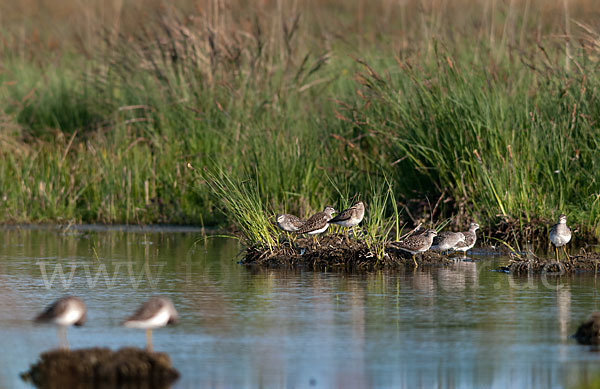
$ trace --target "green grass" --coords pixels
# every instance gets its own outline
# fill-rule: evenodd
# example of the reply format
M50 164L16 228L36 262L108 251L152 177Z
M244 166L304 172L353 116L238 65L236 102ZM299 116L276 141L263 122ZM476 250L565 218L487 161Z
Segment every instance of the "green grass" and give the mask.
M529 223L540 218L554 218L562 212L597 237L600 219L596 200L599 185L597 173L600 162L597 122L599 101L595 92L600 84L591 67L566 75L557 67L541 73L520 64L503 64L503 70L511 78L499 77L483 64L473 63L468 66L444 53L435 67L419 66L408 68L401 66L387 67L388 79L368 70L360 77L366 99L353 107L353 111L360 113L352 129L365 135L377 133L372 141L383 155L402 155L406 157L399 168L404 178L417 183L424 191L449 192L455 200L464 201L467 214L474 215L484 223L494 225L500 217ZM390 161L383 159L382 165Z
M255 181L236 181L223 171L219 170L215 172L207 171L202 173L211 189L218 202L222 203L224 211L228 219L234 221L241 230L242 236L248 245L258 245L271 251L279 245L278 234L277 228L271 211L267 210L257 184Z
M600 237L600 166L598 50L593 46L571 42L571 69L566 71L562 44L550 38L536 43L523 38L533 25L505 24L501 41L488 40L489 30L465 29L461 38L434 39L431 30L409 50L395 51L393 42L377 35L349 35L324 44L307 30L276 19L254 21L243 34L220 29L211 32L170 21L157 22L156 27L100 47L98 56L85 57L76 51L52 58L49 63L13 54L5 47L0 80L0 222L78 222L230 225L233 221L250 240L271 247L276 241L267 218L286 211L305 217L329 204L342 210L357 196L368 203L367 236L370 245L397 238L404 225L423 221L434 226L451 219L465 227L472 218L491 229L505 221L523 226L540 223L542 232L563 211L579 229L579 236ZM587 41L598 38L588 31Z

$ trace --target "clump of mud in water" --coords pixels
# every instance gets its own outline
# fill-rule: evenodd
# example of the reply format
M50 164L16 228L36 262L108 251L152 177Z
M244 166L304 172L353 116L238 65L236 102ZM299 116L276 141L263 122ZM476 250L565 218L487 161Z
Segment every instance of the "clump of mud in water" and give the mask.
M592 314L588 320L580 325L576 332L573 336L577 341L578 343L586 345L600 345L600 313L597 312Z
M286 241L271 251L262 247L254 246L247 249L245 257L241 262L242 264L268 266L285 266L302 267L311 270L336 269L373 270L389 268L414 267L414 263L410 254L386 244L385 247L373 245L369 246L364 240L351 239L347 241L345 236L332 234L319 238L318 244L314 244L311 238L299 238L292 241ZM454 263L450 258L431 251L416 255L418 265L444 265Z
M117 351L113 351L107 348L88 348L90 349L68 350L59 349L42 353L38 362L31 366L29 370L20 376L26 381L30 381L39 388L50 388L111 387L118 385L133 385L133 387L156 388L166 388L179 377L179 372L172 367L170 359L166 353L150 352L136 348L123 348Z
M526 258L514 256L510 261L507 267L502 269L514 274L541 273L571 273L580 271L585 272L592 272L597 273L600 269L600 254L591 254L585 253L572 256L568 259L562 259L558 262L553 258L544 258L533 256Z

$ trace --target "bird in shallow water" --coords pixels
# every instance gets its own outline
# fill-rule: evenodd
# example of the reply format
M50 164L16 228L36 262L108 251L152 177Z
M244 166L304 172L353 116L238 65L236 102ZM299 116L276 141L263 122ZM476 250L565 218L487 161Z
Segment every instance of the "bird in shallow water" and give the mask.
M349 208L344 210L337 215L328 222L331 224L335 224L347 228L347 229L352 228L354 231L354 227L356 226L363 220L365 212L364 202L360 201L355 204ZM346 239L348 239L348 231L346 231Z
M333 218L334 208L330 206L326 206L322 212L319 212L313 215L297 230L295 232L299 234L306 234L313 235L313 243L316 242L316 235L322 233L327 229L329 225L329 221Z
M438 236L436 230L426 230L423 234L415 235L410 236L400 241L394 242L391 244L395 247L401 250L408 252L412 254L412 258L416 267L419 267L414 254L426 252L431 246L433 242L434 237Z
M57 325L57 336L59 340L59 347L65 349L69 348L66 332L68 326L72 325L81 326L85 323L87 310L85 304L80 298L73 296L66 296L57 300L35 318L35 322L42 323L51 323Z
M470 225L469 230L462 232L465 238L464 242L460 242L455 245L454 250L459 251L463 251L463 255L466 255L466 251L467 251L474 247L477 239L476 232L480 227L477 223L473 222Z
M136 312L122 323L125 327L132 328L146 329L146 347L148 351L152 351L152 329L159 328L171 324L175 324L178 319L178 314L171 300L166 297L152 297L140 306Z
M553 226L550 231L549 236L550 240L555 247L556 259L558 263L559 260L558 247L563 247L564 252L568 260L569 256L565 247L567 243L571 240L572 234L570 229L566 223L566 216L563 214L561 214L558 219L558 223Z
M445 231L438 234L433 240L432 246L430 248L431 250L442 251L446 251L446 255L449 250L455 248L458 243L464 243L466 238L462 232L457 232Z
M290 214L282 214L276 216L276 223L279 228L284 231L289 232L294 232L298 230L305 222L297 216Z

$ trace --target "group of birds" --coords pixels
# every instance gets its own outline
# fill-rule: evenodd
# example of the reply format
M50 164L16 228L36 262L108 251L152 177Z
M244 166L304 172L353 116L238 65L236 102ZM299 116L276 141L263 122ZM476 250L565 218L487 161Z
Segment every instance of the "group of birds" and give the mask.
M150 297L136 312L121 323L126 327L146 330L146 347L148 351L152 351L152 330L157 328L176 323L178 319L178 314L172 302L168 297ZM85 323L87 315L87 309L83 300L75 296L66 296L57 300L35 318L35 322L40 323L49 323L56 324L60 347L68 349L68 343L66 335L66 331L67 327L72 325L81 326Z
M462 251L464 255L465 252L474 247L477 239L476 232L479 227L478 223L472 222L468 231L460 232L443 231L439 233L435 230L429 229L421 233L409 236L396 242L392 242L392 246L399 249L411 253L416 268L418 266L415 256L416 254L425 252L429 250L442 251Z
M341 212L334 217L335 209L327 205L324 210L313 215L305 221L292 214L282 214L276 216L276 224L281 230L298 234L306 234L313 235L313 239L319 234L325 232L331 223L348 229L356 227L363 219L365 214L365 203L360 201ZM473 247L476 241L476 231L480 226L476 223L471 223L468 231L462 232L452 232L446 231L438 234L435 230L426 230L421 233L412 235L393 243L394 247L412 254L414 263L418 266L415 255L426 251L430 249L447 252L452 250L465 252Z
M294 215L290 214L276 215L276 224L282 230L288 232L294 232L298 234L307 234L315 236L326 231L330 224L334 224L347 228L354 228L363 220L365 212L365 207L364 202L360 201L341 212L334 217L335 209L330 206L326 206L322 212L318 212L305 221Z
M348 229L356 227L363 219L365 214L365 204L360 200L349 208L342 211L334 217L335 209L330 206L326 206L323 211L315 214L305 221L292 214L282 214L276 216L276 224L282 231L313 235L313 239L318 234L325 232L330 224L338 225ZM465 252L473 247L476 242L476 232L479 227L477 223L471 222L468 231L460 232L443 231L439 233L434 230L426 230L421 233L412 235L396 242L392 242L393 246L401 250L411 253L415 266L418 266L415 255L429 250L446 251L452 250ZM565 246L571 239L571 231L566 224L566 216L561 214L557 223L551 229L549 237L555 248L557 261L559 261L558 248L562 247L568 259Z

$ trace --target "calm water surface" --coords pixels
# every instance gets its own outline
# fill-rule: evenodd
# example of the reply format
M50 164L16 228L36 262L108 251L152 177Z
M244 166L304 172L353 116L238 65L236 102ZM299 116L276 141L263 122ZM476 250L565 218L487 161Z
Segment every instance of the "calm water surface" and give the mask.
M507 259L473 254L474 262L460 262L450 267L400 272L379 272L367 274L328 274L300 271L247 268L236 264L241 247L233 240L221 238L202 239L197 232L149 232L21 230L0 230L0 345L0 388L30 387L18 377L40 353L57 345L54 327L32 325L31 320L46 304L67 293L81 296L88 303L89 320L85 327L69 329L68 336L72 348L106 346L115 349L124 346L145 346L144 332L121 327L117 324L148 297L159 294L171 296L181 316L180 325L157 330L154 334L154 349L168 352L182 376L174 388L216 387L221 388L257 387L322 388L405 387L571 387L597 381L600 355L568 339L581 321L598 308L598 282L591 274L565 277L516 277L492 271Z

